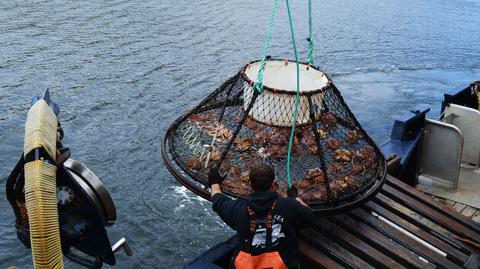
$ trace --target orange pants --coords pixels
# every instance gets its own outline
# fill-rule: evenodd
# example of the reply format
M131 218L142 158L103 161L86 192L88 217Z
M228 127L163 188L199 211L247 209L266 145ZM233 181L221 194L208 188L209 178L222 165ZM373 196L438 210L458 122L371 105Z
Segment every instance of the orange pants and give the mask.
M240 251L235 259L235 268L238 269L288 269L287 267L281 258L278 252L270 252L255 256L252 256L251 254L241 251Z

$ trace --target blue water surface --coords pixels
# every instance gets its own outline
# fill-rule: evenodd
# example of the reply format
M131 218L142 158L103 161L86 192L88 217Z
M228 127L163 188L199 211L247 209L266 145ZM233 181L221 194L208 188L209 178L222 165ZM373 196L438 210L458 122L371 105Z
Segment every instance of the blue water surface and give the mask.
M100 176L108 187L117 206L118 221L109 231L112 242L123 236L127 237L134 252L133 258L118 254L118 268L180 268L186 262L234 233L212 212L209 203L198 198L175 181L164 166L160 156L161 140L168 125L188 108L194 105L248 62L261 56L272 1L249 0L235 1L208 0L186 1L159 0L129 1L123 0L89 1L33 0L33 1L0 1L0 185L4 186L8 176L22 152L24 124L31 97L49 88L62 110L60 118L65 131L64 143L72 149L72 157L85 163ZM387 139L394 119L419 104L432 105L431 117L437 117L443 91L480 79L480 2L476 0L427 1L359 0L313 1L315 56L316 64L329 73L351 108L370 135L380 144ZM16 240L13 215L2 187L0 193L0 269L13 265L23 268L32 268L31 253ZM279 0L280 6L269 55L280 58L294 58L284 2ZM291 1L300 56L305 59L307 30L306 1ZM66 268L81 268L67 261Z

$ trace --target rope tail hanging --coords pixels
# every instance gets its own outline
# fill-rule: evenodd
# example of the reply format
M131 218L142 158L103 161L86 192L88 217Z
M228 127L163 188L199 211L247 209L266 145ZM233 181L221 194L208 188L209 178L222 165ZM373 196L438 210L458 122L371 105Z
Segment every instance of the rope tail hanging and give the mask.
M297 121L299 102L300 104L300 77L299 62L296 45L293 23L289 1L286 0L286 4L292 41L296 64L296 89L295 106L290 135L287 156L287 179L289 188L292 184L291 169L291 154L294 136L295 134L295 126ZM261 94L263 90L263 75L265 67L265 61L270 43L273 25L278 5L277 0L274 0L273 8L266 36L266 40L264 49L258 74L258 81L254 88ZM311 66L314 62L313 57L313 48L314 46L312 38L312 25L311 0L308 0L308 14L309 34L307 39L308 43L308 62Z
M300 98L300 79L299 75L300 73L299 66L299 62L297 52L295 37L294 33L293 22L289 2L290 1L286 0L286 3L289 21L290 29L292 40L293 45L296 64L296 84L297 90L296 88L295 107L294 114L292 122L292 126L289 141L287 157L287 175L288 185L290 188L292 184L291 171L291 155L293 140L295 133L295 127L297 120L298 110Z

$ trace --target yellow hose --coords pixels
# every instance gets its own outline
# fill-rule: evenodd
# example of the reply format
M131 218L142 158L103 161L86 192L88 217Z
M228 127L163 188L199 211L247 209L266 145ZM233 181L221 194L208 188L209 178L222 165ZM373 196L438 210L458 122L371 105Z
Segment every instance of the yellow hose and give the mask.
M46 100L39 100L29 110L25 127L24 150L25 156L36 148L43 148L51 158L55 160L56 154L57 118L51 109L45 101Z
M30 237L34 265L36 269L59 268L63 268L63 256L60 241L56 195L56 166L48 164L41 160L25 163L25 193L26 205L29 217Z
M25 175L25 197L29 220L31 246L32 250L33 261L35 269L41 269L64 268L63 263L63 256L61 247L56 196L56 166L45 162L44 160L36 160L31 162L26 163L24 167ZM26 156L32 151L38 148L43 148L48 155L54 160L56 155L56 141L57 119L55 115L44 100L40 100L35 103L28 113L25 130L24 156Z

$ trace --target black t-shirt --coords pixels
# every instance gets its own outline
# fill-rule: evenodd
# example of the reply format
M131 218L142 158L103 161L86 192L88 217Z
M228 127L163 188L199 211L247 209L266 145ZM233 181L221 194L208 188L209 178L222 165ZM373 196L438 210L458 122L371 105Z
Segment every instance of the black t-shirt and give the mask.
M212 199L212 208L221 218L225 223L237 232L240 244L248 240L250 220L247 209L247 203L258 217L267 215L274 201L278 199L273 213L272 240L272 244L276 245L281 257L288 268L296 268L298 261L298 238L297 234L300 229L311 226L314 220L314 214L309 208L305 207L293 198L279 198L277 192L254 192L244 200L239 199L234 200L221 193L214 195ZM252 244L259 247L263 245L262 237L254 238Z

